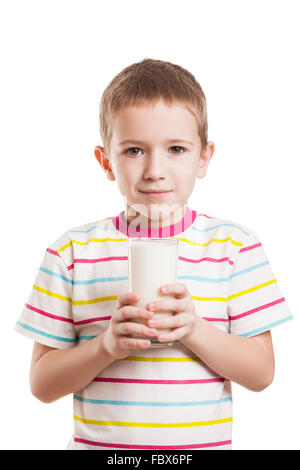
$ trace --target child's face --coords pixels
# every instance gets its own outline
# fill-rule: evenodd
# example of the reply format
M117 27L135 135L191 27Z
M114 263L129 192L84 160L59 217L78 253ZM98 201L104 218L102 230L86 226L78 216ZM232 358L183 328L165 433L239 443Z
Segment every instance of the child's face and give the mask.
M110 146L110 155L105 155L102 147L97 146L94 153L101 162L101 166L105 169L108 179L116 180L120 191L126 202L128 223L139 215L146 218L148 226L162 226L177 222L184 216L183 211L193 190L196 179L204 177L210 160L214 151L214 144L210 141L206 149L201 149L201 144L197 129L196 118L180 103L174 103L169 106L160 100L153 106L149 104L124 108L116 115ZM172 220L167 217L171 215Z

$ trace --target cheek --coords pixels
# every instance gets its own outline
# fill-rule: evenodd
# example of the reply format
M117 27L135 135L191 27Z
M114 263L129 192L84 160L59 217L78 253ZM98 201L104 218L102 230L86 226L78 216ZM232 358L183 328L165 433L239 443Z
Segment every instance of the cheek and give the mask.
M133 165L117 165L116 168L116 177L118 185L120 191L123 195L128 194L133 190L138 179L138 172L136 168L135 169Z
M180 172L177 172L176 178L177 182L177 186L182 193L186 193L191 189L189 188L193 188L196 180L196 175L197 175L195 167L191 167L187 165L184 167L182 167Z
M182 175L181 179L178 180L178 186L177 184L178 190L178 195L181 201L187 203L188 200L193 191L196 182L196 178L194 174L191 172L189 172Z

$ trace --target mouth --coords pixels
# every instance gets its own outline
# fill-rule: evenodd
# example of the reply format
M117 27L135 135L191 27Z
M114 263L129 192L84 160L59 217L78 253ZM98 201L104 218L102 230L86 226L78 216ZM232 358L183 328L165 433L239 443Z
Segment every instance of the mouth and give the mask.
M157 198L165 196L171 192L173 191L169 190L163 190L157 191L152 190L154 191L139 191L143 194L148 195L146 196Z

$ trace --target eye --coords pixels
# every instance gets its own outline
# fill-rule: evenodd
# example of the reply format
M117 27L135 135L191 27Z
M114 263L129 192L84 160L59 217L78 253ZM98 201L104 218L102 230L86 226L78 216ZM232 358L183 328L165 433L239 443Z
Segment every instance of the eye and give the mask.
M174 147L170 147L170 149L175 149L175 152L172 151L171 153L174 153L179 155L184 152L185 152L185 149L183 147L179 146L172 146ZM182 151L182 152L180 151L181 149Z
M132 157L138 156L138 152L141 150L137 147L134 147L127 149L124 153Z

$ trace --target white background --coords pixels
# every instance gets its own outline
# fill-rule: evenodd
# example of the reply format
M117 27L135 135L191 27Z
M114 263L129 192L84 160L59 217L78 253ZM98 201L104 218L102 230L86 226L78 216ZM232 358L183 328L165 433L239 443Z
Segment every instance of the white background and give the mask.
M94 146L101 143L98 127L98 107L102 93L109 82L121 69L146 57L172 61L190 70L202 85L208 101L209 139L216 143L216 151L206 178L198 182L188 205L210 215L232 220L254 230L262 241L280 286L294 316L294 320L276 328L272 332L276 358L276 376L272 385L263 392L254 393L234 384L234 420L233 449L300 449L299 424L299 279L297 267L299 263L299 104L299 1L212 0L86 1L28 1L5 0L0 5L1 79L1 232L1 427L0 449L64 449L72 433L72 396L66 397L47 406L30 395L28 376L32 342L12 330L30 291L46 248L69 228L116 214L123 210L123 201L114 182L106 180L93 154Z

